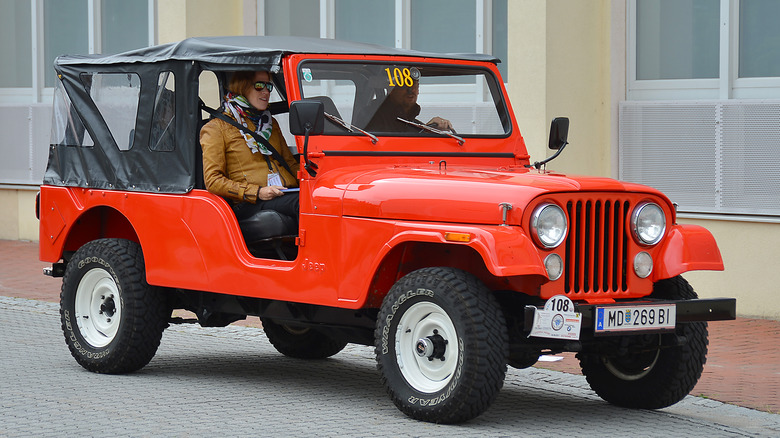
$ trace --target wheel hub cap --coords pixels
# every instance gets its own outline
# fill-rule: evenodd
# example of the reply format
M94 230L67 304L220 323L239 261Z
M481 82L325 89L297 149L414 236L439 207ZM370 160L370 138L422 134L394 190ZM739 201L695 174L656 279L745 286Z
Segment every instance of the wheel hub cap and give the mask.
M429 361L436 359L444 360L445 356L447 341L440 335L439 335L437 330L434 330L434 334L425 338L422 338L418 340L415 348L416 352L419 357L428 358Z

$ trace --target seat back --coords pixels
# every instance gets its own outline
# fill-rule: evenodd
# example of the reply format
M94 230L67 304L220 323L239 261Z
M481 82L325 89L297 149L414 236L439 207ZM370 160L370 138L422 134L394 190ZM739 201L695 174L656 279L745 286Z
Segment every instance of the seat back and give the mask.
M297 234L296 224L294 219L286 215L280 213L274 210L261 210L256 213L239 221L239 225L247 245L249 245L272 238Z

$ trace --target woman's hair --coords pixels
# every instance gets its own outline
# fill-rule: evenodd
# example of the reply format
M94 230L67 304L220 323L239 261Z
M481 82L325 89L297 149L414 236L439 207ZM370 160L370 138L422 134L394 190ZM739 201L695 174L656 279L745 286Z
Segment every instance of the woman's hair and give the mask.
M240 95L244 95L247 90L252 87L254 83L255 71L236 71L231 77L228 83L228 91L234 94Z

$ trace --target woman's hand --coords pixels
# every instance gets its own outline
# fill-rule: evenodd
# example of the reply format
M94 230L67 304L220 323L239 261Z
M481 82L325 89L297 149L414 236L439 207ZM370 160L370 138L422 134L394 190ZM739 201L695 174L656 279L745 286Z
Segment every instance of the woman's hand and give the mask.
M258 190L257 197L258 200L267 201L276 198L285 194L280 190L286 188L282 186L266 186L262 187Z

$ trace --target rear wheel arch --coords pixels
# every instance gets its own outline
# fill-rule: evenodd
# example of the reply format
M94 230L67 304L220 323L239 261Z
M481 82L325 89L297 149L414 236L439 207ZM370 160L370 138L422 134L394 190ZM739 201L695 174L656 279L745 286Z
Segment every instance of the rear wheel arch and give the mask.
M140 243L139 237L135 229L129 219L123 213L116 209L105 205L101 205L85 210L77 219L73 221L71 226L68 230L63 249L66 252L74 252L87 243L102 238L114 238L132 241L136 243Z

